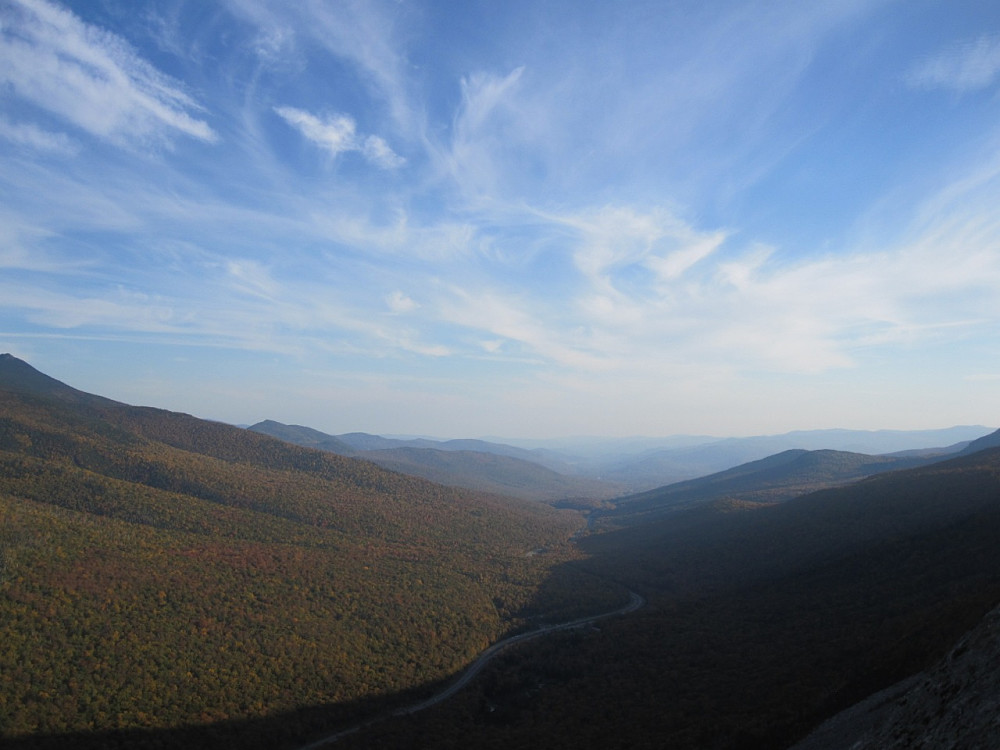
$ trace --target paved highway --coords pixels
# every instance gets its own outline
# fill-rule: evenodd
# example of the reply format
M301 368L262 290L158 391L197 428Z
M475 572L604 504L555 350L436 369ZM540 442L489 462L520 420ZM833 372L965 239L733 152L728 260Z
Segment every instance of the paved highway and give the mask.
M420 702L400 708L388 714L384 714L357 725L322 738L300 748L300 750L315 750L337 741L342 737L356 732L393 716L403 716L416 713L448 699L467 686L486 665L508 647L558 631L581 627L608 618L631 613L645 605L645 598L631 591L628 603L613 611L584 617L564 623L546 626L501 640L484 650L456 681L438 693Z

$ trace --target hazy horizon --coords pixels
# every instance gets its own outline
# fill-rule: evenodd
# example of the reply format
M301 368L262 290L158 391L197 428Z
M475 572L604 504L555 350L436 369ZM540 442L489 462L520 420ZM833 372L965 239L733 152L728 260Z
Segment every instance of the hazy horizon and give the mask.
M72 386L129 403L157 406L239 425L269 419L328 432L557 438L578 436L767 435L811 429L912 430L989 423L1000 409L1000 6L974 2L917 5L881 0L824 3L727 1L438 3L427 0L282 3L273 0L56 2L49 0L5 0L0 12L0 347Z

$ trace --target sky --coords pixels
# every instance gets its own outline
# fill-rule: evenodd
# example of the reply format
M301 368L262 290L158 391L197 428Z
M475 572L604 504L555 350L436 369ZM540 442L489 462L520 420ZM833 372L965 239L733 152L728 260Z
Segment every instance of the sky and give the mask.
M1000 412L1000 4L989 0L712 0L508 0L85 0L0 0L0 349L81 390L238 424L270 419L336 433L533 437L701 434L750 435L819 428L912 429L995 423Z

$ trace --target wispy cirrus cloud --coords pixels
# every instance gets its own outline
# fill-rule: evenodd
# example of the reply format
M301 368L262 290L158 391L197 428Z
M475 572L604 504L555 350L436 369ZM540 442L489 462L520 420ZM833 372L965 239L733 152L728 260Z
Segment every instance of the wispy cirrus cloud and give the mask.
M347 115L336 114L321 118L303 110L287 107L276 107L274 111L291 126L295 128L305 137L327 152L334 156L347 152L358 152L371 163L383 169L392 169L400 167L405 163L405 159L394 152L381 137L374 135L362 136L358 134L355 121Z
M536 229L561 238L552 252L570 256L576 279L559 278L559 292L553 296L548 285L510 287L470 274L461 286L422 285L429 297L422 310L426 316L470 331L469 340L499 360L530 357L537 362L584 372L653 373L664 368L683 368L686 362L714 363L733 372L819 373L856 367L877 349L926 346L975 334L1000 314L1000 304L990 289L1000 288L1000 223L982 199L992 193L990 186L980 181L947 190L948 208L938 206L933 223L921 218L906 241L877 251L848 248L804 257L754 242L740 244L724 230L703 229L683 221L665 209L641 210L620 206L597 207L580 213L546 217L549 229Z
M408 63L405 56L406 46L400 37L400 29L405 27L407 7L402 4L380 0L364 2L355 0L333 3L308 2L286 3L274 0L227 0L226 5L236 16L250 22L258 30L253 47L261 58L268 63L291 56L293 49L313 45L349 63L365 83L373 97L381 101L388 111L395 126L406 132L419 128L420 115L413 104L407 76Z
M152 142L166 142L176 135L184 135L208 142L217 141L217 135L207 122L191 114L201 109L179 82L162 73L144 59L122 38L106 30L87 24L71 12L44 0L11 0L6 9L0 11L0 79L20 97L97 137L119 145L134 145Z
M978 90L991 86L1000 74L1000 35L979 37L953 46L937 54L924 59L911 68L906 77L907 82L915 88L938 89L945 89L963 92Z
M461 104L455 116L452 138L444 162L446 170L468 199L474 200L493 195L505 170L505 157L509 157L511 148L519 141L518 127L511 127L511 112L524 68L520 67L502 77L480 71L461 80Z
M579 243L574 253L574 264L588 277L604 286L612 284L611 278L616 269L638 266L650 272L652 277L664 281L675 281L697 263L717 250L726 238L725 231L700 231L665 210L642 211L628 206L606 206L597 210L553 218L574 229L579 234Z
M72 155L78 152L79 145L63 133L47 131L31 123L23 122L12 122L6 118L0 116L0 137L15 144L28 147L38 151L64 155Z

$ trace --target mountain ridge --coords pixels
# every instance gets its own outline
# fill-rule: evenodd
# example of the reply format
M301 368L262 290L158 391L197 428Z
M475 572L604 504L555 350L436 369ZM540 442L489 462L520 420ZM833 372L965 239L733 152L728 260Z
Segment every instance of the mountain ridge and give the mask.
M24 394L42 395L57 398L70 402L110 406L123 404L104 397L84 392L41 372L26 362L9 353L0 353L0 378L6 390Z
M886 472L926 465L943 457L872 455L830 450L792 449L716 473L616 499L611 509L603 509L593 514L599 524L631 524L645 522L667 513L677 512L703 504L721 501L749 505L781 502L821 489L843 485Z
M512 447L475 440L450 440L439 443L428 439L398 440L365 433L351 433L335 436L305 427L284 425L271 419L249 426L249 430L266 434L297 444L371 461L387 469L424 478L444 485L556 504L562 507L592 507L622 492L620 487L597 480L564 475L535 460L535 453Z

